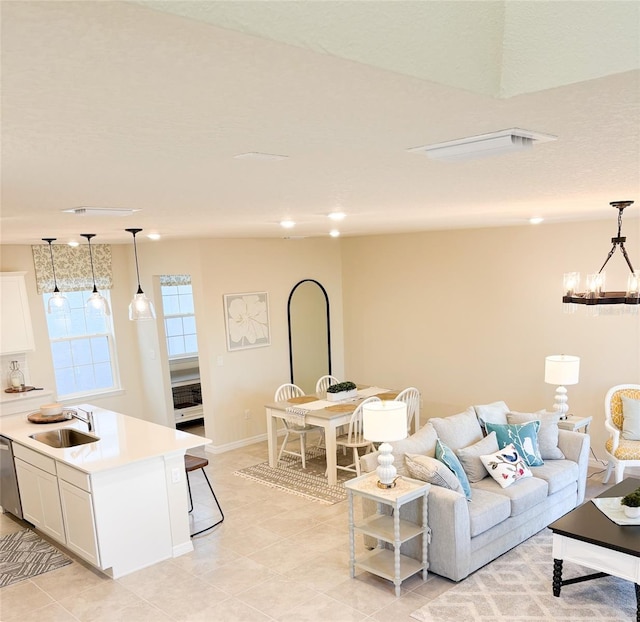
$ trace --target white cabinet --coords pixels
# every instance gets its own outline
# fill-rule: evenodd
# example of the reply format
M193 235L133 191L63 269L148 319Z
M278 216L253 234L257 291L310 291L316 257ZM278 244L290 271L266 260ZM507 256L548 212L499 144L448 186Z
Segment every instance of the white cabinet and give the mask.
M59 490L66 534L66 544L69 549L93 565L100 567L100 560L96 530L90 477L84 473L58 462L57 467Z
M15 463L24 519L31 523L43 532L62 544L66 542L65 532L57 478L55 474L55 461L43 456L38 459L27 462L17 455L30 459L30 454L39 455L14 444ZM37 462L39 466L34 465L30 462ZM43 466L48 470L38 467Z
M25 281L25 272L11 272L9 273L0 273L0 354L11 354L31 351L35 350L33 333Z
M90 479L88 475L23 446L14 443L15 463L23 510L24 519L66 546L70 550L95 566L100 566L100 561L90 483Z

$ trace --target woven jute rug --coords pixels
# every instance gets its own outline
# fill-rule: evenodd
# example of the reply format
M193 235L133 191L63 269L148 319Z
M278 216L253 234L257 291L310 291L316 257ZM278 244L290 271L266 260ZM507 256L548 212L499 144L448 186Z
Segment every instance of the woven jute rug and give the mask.
M0 587L4 587L50 571L55 570L71 563L70 559L31 530L27 529L9 534L0 538Z
M333 504L346 500L346 492L343 483L357 475L354 473L338 470L337 474L338 482L337 486L329 486L324 475L326 466L324 450L318 449L307 450L306 469L302 470L301 459L294 456L283 455L278 468L271 468L267 462L254 465L234 472L234 474L280 490L287 493L301 496L313 501L325 504ZM339 451L338 456L338 462L348 464L351 451L346 459Z
M549 529L545 529L486 566L480 569L412 614L412 618L421 622L494 622L499 621L508 622L583 622L587 621L610 622L629 622L636 619L636 601L634 583L614 577L609 577L563 586L559 597L554 597L552 591L552 534ZM591 574L595 571L564 561L563 568L563 579Z

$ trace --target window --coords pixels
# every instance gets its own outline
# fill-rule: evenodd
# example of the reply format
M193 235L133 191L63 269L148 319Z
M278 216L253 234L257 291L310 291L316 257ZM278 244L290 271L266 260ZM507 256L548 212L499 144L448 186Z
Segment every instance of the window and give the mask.
M198 351L192 287L189 283L181 285L161 285L164 320L167 343L168 359L183 358L197 355Z
M94 317L85 314L85 302L92 292L88 291L65 292L70 308L70 316L60 317L46 313L47 323L51 347L58 397L63 398L99 392L117 388L117 374L114 366L115 356L113 331L110 317ZM46 311L50 293L44 293L43 298ZM108 290L100 291L110 303Z

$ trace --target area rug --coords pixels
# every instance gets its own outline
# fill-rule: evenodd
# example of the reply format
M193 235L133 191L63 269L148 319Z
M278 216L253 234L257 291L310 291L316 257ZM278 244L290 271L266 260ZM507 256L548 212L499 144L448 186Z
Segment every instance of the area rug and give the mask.
M418 610L412 613L411 617L421 622L494 622L498 621L521 622L545 621L570 622L591 620L601 622L629 622L636 619L636 603L634 583L613 577L608 577L562 587L560 597L554 597L552 593L552 531L545 529L531 538L471 575ZM564 561L563 568L563 579L591 574L595 571Z
M62 567L71 563L71 560L47 542L39 537L35 532L30 529L26 529L0 537L0 587L4 587L24 580Z
M306 469L302 469L301 461L298 457L283 455L278 468L271 468L267 462L254 465L234 472L234 474L280 490L287 493L301 496L313 501L329 505L337 503L346 499L346 492L343 483L357 475L353 473L339 470L337 475L339 483L335 486L329 486L324 475L326 468L325 455L323 450L312 449L307 451ZM338 462L346 459L339 454Z

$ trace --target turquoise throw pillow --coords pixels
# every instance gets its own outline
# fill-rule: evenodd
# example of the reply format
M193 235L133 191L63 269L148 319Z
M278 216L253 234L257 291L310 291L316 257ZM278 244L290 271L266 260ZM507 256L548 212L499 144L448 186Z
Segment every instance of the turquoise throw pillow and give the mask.
M456 476L461 485L467 499L471 501L471 488L466 474L460 462L454 452L446 445L438 439L436 442L435 457L452 471Z
M540 451L537 437L540 424L539 419L522 424L494 424L487 422L486 427L488 433L495 430L497 437L498 445L501 450L510 444L514 445L519 455L522 456L525 462L529 466L540 466L544 464Z

